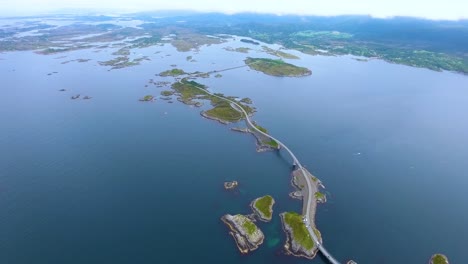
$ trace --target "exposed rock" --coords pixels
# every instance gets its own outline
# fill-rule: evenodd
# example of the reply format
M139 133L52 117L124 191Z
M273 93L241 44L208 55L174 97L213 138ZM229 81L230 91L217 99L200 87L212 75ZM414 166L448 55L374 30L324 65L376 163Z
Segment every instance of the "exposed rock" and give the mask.
M247 217L239 214L235 215L225 214L221 219L231 230L229 233L234 239L240 252L244 254L255 250L262 244L264 239L264 235L262 231Z
M302 192L298 190L298 191L291 192L289 195L291 198L296 199L302 200L303 198Z
M78 94L73 96L72 95L71 99L74 100L79 98L80 96L80 94Z
M83 98L84 100L88 100L92 98L93 97L88 96L84 96Z
M224 188L227 190L233 189L237 187L238 186L238 182L236 181L232 181L230 182L224 182Z

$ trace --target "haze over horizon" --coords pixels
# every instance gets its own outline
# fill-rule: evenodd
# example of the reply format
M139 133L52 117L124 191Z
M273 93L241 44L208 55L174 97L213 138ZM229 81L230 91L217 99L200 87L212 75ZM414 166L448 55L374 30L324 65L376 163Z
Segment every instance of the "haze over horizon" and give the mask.
M239 0L235 1L201 0L194 1L186 0L172 1L152 0L102 0L98 1L80 0L61 1L57 0L18 0L13 2L2 0L1 5L0 16L10 16L33 15L55 13L62 11L79 10L119 13L125 13L147 11L188 10L202 12L220 12L229 14L245 12L268 13L282 15L288 14L297 15L314 15L325 16L348 15L369 15L374 17L383 18L398 16L404 16L438 20L455 20L468 18L468 2L460 0L435 1L429 2L420 0L410 1L399 0L387 1L356 0L351 2L344 0L330 0L326 2L313 0L293 0L285 1L275 0L271 1L263 0Z

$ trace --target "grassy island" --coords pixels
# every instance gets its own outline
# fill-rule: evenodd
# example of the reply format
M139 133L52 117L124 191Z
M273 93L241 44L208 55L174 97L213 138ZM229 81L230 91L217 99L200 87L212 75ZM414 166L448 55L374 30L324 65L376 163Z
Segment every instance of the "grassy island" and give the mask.
M225 50L235 52L243 53L247 53L252 49L245 47L239 47L237 48L228 47L224 48Z
M250 68L264 73L268 75L276 76L281 77L293 77L306 76L311 74L311 71L308 69L303 67L299 67L292 64L287 63L279 59L277 60L273 59L261 58L250 58L250 57L245 60L245 62Z
M165 97L170 96L174 94L174 91L164 90L166 91L162 91L160 94L163 96L167 96Z
M198 103L193 101L194 99L205 100L209 100L213 108L206 111L202 112L202 116L211 119L217 120L223 123L236 122L242 120L244 117L242 113L237 110L228 102L217 97L209 95L203 91L207 87L203 85L194 81L189 81L184 78L181 82L177 82L172 85L172 87L179 96L178 100L186 104L192 105L196 105ZM248 114L252 114L255 110L253 108L244 104L238 103ZM235 100L222 94L215 94L218 96L226 98L231 100Z
M283 214L283 218L284 222L292 231L292 239L306 250L312 250L314 247L314 243L305 225L302 220L302 216L294 212L287 212Z
M151 95L147 95L145 96L138 101L142 101L147 102L150 101L151 101L155 98Z
M272 217L273 210L273 206L275 202L272 196L268 195L255 199L252 203L251 206L254 212L257 216L259 216L260 220L266 221L270 221Z
M118 69L139 65L144 60L151 60L146 56L145 56L131 60L130 60L128 56L120 56L111 60L105 61L100 61L99 64L103 66L112 66L112 69Z
M430 264L449 264L448 260L446 256L441 254L437 254L433 255L430 261Z
M181 69L174 68L176 69L167 70L160 73L159 76L164 77L171 76L175 77L177 76L184 75L187 73Z

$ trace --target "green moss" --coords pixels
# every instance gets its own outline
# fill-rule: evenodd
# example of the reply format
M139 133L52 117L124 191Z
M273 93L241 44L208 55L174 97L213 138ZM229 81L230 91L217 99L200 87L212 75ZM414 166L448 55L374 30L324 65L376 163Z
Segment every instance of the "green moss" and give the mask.
M264 217L268 219L271 219L272 215L272 210L271 208L273 204L273 197L269 195L266 195L256 200L255 204L254 202L254 207L263 214Z
M281 77L293 77L309 75L312 73L309 69L303 67L299 67L292 64L287 63L281 60L268 59L264 58L250 58L250 57L245 60L245 62L250 68L264 73L269 75Z
M294 212L286 212L288 213L284 213L284 220L287 225L291 227L293 235L293 239L299 244L307 250L309 250L313 249L314 245L314 243L305 225L302 221L302 215L300 215Z

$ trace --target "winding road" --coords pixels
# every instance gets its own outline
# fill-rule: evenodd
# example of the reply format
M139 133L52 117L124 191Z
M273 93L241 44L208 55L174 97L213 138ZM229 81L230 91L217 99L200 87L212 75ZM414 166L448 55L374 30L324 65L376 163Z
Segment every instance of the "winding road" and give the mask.
M293 160L294 165L300 170L303 176L307 183L308 192L308 196L304 197L305 201L303 202L307 203L306 209L305 213L303 210L303 217L307 219L307 223L310 223L309 219L311 204L311 202L315 201L315 193L313 193L309 190L312 190L311 183L312 179L305 171L305 170L297 158L294 154L286 145L276 138L258 129L251 121L247 112L236 102L227 98L213 94L206 89L195 85L193 86L207 94L226 101L230 103L237 111L243 113L249 126L257 132L262 135L275 141L283 148L289 153ZM315 234L313 230L309 224L307 224L307 229L315 244L323 255L325 257L333 264L339 264L339 262L330 254L319 240ZM231 69L240 68L240 67L229 68ZM182 83L182 78L178 83ZM218 71L213 71L209 73L217 72ZM198 74L194 75L195 76L200 75Z

